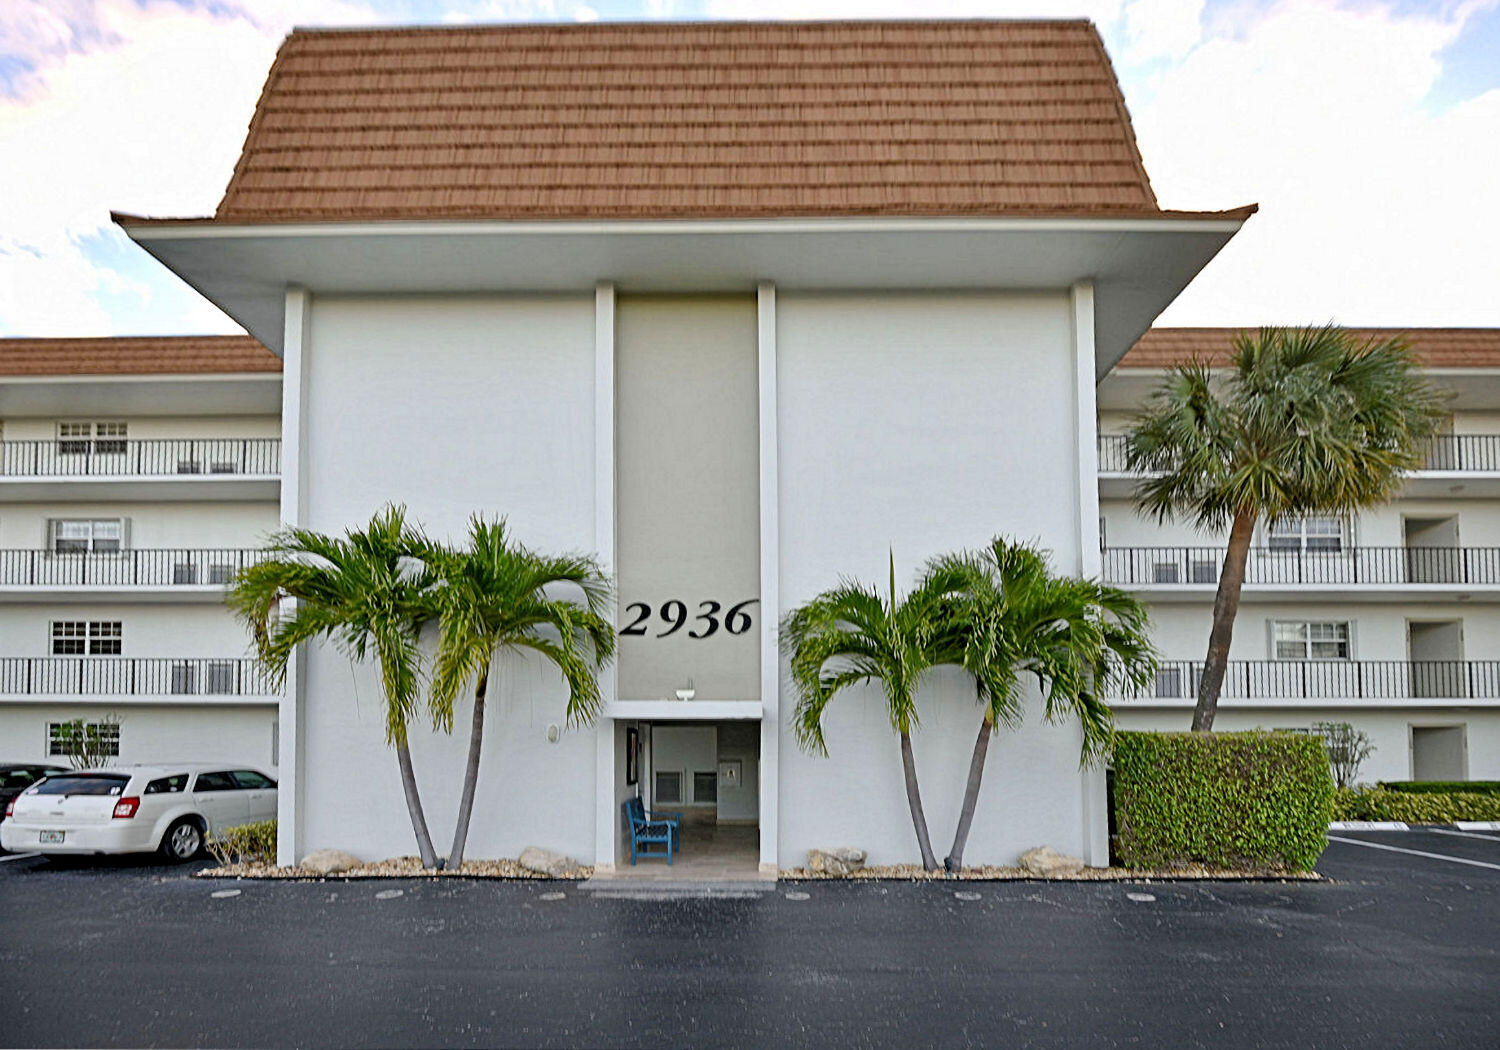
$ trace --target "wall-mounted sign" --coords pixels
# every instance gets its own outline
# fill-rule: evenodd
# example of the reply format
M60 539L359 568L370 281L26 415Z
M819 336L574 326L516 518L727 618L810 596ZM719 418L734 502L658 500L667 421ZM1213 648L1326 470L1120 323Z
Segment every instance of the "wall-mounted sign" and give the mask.
M678 599L669 599L656 608L645 602L627 603L619 632L623 636L640 636L669 637L689 623L689 605ZM746 634L755 624L750 610L760 602L752 598L735 603L726 610L723 602L709 599L697 603L697 612L691 617L694 627L688 631L687 637L706 640L722 629L733 635Z

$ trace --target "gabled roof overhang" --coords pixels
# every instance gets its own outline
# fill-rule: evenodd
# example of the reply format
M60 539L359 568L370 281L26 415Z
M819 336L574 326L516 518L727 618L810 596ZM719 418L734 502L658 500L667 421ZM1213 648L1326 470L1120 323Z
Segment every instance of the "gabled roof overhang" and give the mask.
M1101 378L1254 212L1254 206L1230 212L1186 213L1156 212L1129 217L1067 216L615 221L433 220L235 225L209 220L165 220L116 215L115 220L131 238L278 354L282 350L285 292L291 286L322 294L584 293L601 281L613 282L622 293L746 292L766 280L787 291L876 290L1060 290L1090 280L1096 297L1096 372Z

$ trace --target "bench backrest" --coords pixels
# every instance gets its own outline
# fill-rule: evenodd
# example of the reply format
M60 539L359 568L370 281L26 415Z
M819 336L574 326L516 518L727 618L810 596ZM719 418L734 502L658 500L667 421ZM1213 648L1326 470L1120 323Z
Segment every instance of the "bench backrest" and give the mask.
M645 823L645 816L643 804L639 797L635 797L628 800L622 805L628 822L632 828Z

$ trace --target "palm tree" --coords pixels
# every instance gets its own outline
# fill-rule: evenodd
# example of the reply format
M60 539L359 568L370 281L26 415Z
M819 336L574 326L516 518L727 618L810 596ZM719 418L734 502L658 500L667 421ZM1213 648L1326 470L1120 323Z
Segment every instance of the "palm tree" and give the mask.
M923 675L938 664L959 662L955 653L944 647L944 628L949 622L950 589L941 580L918 587L903 599L896 593L894 561L891 557L889 601L881 597L875 589L847 579L788 614L782 623L783 647L789 658L791 679L798 696L793 723L801 747L814 754L828 754L821 719L830 700L844 688L878 681L883 689L889 718L899 737L908 804L925 870L937 870L920 794L910 734L919 723L915 699Z
M474 683L474 699L466 767L455 834L447 865L454 868L462 864L479 772L486 697L493 659L505 650L536 652L557 667L569 689L567 725L590 724L598 715L602 705L597 673L614 654L615 636L610 607L613 587L595 558L581 555L549 556L537 554L510 539L504 521L489 522L477 517L471 520L468 547L459 551L432 544L422 554L440 580L436 593L439 609L439 644L431 693L440 721L451 727L455 697L466 683Z
M1211 731L1224 675L1250 544L1257 524L1315 514L1345 514L1389 500L1401 486L1403 473L1421 465L1428 442L1442 418L1440 395L1420 374L1415 360L1403 339L1361 342L1342 329L1330 326L1318 329L1267 328L1235 338L1232 371L1218 380L1202 362L1175 366L1127 437L1127 468L1146 474L1136 493L1138 509L1162 522L1173 516L1191 517L1201 529L1230 530L1192 726L1193 731Z
M272 536L266 549L269 558L241 571L234 580L227 602L249 626L260 659L278 683L285 680L286 669L299 643L329 637L350 659L361 662L374 653L386 702L386 742L395 749L408 810L424 868L438 867L415 779L408 743L408 724L418 708L421 674L419 635L423 623L432 618L431 573L412 556L424 544L420 534L406 523L404 507L386 506L362 529L350 529L340 538L301 528L287 528ZM283 599L295 600L295 609L283 619L278 614Z
M956 588L961 599L952 609L952 622L944 637L974 681L983 716L973 750L953 847L944 862L949 871L960 871L981 784L990 739L1000 727L1016 727L1024 715L1026 678L1034 678L1043 693L1045 718L1052 723L1075 717L1082 724L1082 760L1086 765L1102 756L1112 736L1113 716L1106 697L1138 694L1155 678L1156 658L1148 637L1148 621L1144 604L1126 592L1091 581L1050 574L1046 559L1036 547L996 537L985 550L943 556L930 561L925 579L942 588Z

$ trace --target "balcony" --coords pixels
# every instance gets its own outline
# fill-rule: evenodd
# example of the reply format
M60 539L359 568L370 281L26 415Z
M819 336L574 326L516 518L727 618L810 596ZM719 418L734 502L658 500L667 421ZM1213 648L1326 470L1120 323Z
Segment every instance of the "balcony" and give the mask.
M238 698L277 698L281 693L257 661L243 658L141 658L83 656L75 657L0 657L0 695L8 699L46 700L60 698L120 699L150 697L164 703L201 702L208 700L232 701Z
M1245 706L1293 707L1350 705L1403 706L1488 705L1500 700L1500 660L1380 661L1323 660L1319 661L1231 661L1221 689L1221 700ZM1193 705L1203 669L1202 661L1163 661L1151 696L1117 702L1120 708Z
M1407 495L1421 497L1500 497L1500 434L1449 434L1435 437L1432 441L1423 468L1413 474L1407 484ZM1101 493L1108 496L1129 497L1134 487L1134 475L1127 470L1125 435L1098 435L1098 452Z
M263 559L266 554L256 549L133 549L110 552L59 552L50 550L0 549L0 601L82 601L121 600L174 602L195 601L222 602L225 588L238 571Z
M1481 589L1500 589L1500 547L1352 547L1323 551L1300 548L1255 547L1248 552L1243 600L1298 598L1355 598L1359 600L1465 600ZM1139 591L1154 601L1196 601L1212 599L1225 554L1223 547L1112 547L1102 551L1104 581Z
M80 499L275 500L279 492L280 438L196 438L133 440L108 438L83 438L40 441L0 441L0 500Z

